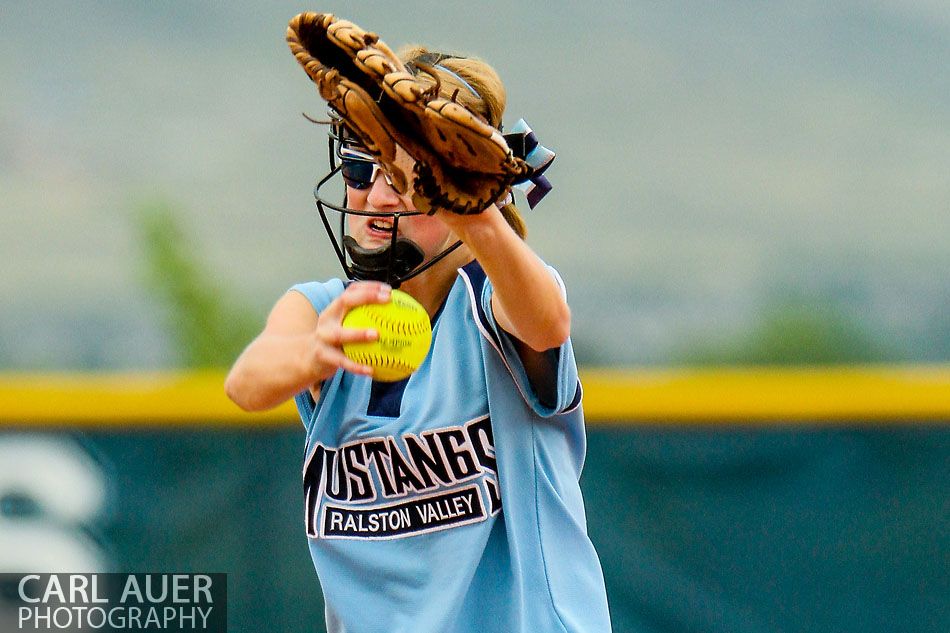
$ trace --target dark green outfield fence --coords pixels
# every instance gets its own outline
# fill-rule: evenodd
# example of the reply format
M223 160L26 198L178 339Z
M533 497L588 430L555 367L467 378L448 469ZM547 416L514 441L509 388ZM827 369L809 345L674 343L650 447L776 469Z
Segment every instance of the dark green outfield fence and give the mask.
M603 560L616 631L680 632L823 632L950 632L950 427L867 428L859 425L829 429L685 430L620 430L591 432L588 468L583 479L591 522L590 531Z
M588 455L583 477L590 533L603 561L615 632L950 632L950 424L941 419L847 420L756 420L692 423L688 420L599 419L590 425ZM0 572L54 571L227 572L230 631L323 631L322 601L303 532L301 474L303 432L298 424L218 425L168 418L164 424L70 422L69 411L57 411L58 420L6 420L0 432ZM25 395L20 384L19 398L43 398L43 389Z

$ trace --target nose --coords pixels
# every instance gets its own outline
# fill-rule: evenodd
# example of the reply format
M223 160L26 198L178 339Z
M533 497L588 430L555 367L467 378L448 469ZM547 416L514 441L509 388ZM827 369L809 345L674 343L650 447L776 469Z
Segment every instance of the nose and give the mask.
M367 197L367 201L373 208L380 209L398 205L400 201L399 195L389 182L387 178L377 176L371 184Z

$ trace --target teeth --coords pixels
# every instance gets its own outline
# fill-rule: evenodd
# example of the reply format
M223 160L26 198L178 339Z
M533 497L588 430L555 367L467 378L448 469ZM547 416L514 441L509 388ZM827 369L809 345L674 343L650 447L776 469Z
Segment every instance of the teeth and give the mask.
M393 227L393 223L385 220L373 220L370 225L372 229L383 231L391 231Z

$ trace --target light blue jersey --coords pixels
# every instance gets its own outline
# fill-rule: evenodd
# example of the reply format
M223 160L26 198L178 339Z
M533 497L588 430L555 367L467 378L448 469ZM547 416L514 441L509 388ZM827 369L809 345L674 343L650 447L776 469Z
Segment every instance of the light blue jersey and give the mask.
M589 539L578 480L585 455L585 434L576 366L570 342L548 353L551 368L549 384L531 386L510 337L494 322L490 308L491 284L475 261L462 269L433 324L432 348L420 368L404 382L384 383L341 371L323 383L317 404L306 391L295 399L307 432L304 484L307 531L312 557L324 592L329 633L486 633L605 632L611 630L600 563ZM320 312L345 289L341 280L294 285Z

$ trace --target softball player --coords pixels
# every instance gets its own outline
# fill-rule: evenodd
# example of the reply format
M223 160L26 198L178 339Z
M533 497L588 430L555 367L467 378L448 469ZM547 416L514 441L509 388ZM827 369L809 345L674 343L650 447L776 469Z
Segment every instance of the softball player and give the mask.
M341 120L331 126L331 174L343 172L346 206L335 206L317 196L324 223L348 279L296 284L276 303L263 330L237 360L226 381L227 394L244 409L260 411L294 397L307 434L303 479L306 535L324 595L328 632L601 632L611 630L599 559L588 537L579 480L586 450L580 385L570 339L570 312L561 278L526 245L519 211L506 199L476 215L418 214L410 196L401 194ZM343 342L373 340L375 331L342 329L342 317L356 305L386 302L394 285L411 295L429 311L433 345L417 372L394 384L371 380L371 369L344 357ZM410 69L422 67L438 75L440 90L499 128L505 103L504 88L490 65L473 59L445 56L416 48L400 55ZM337 235L326 217L327 209L342 216L343 235Z

